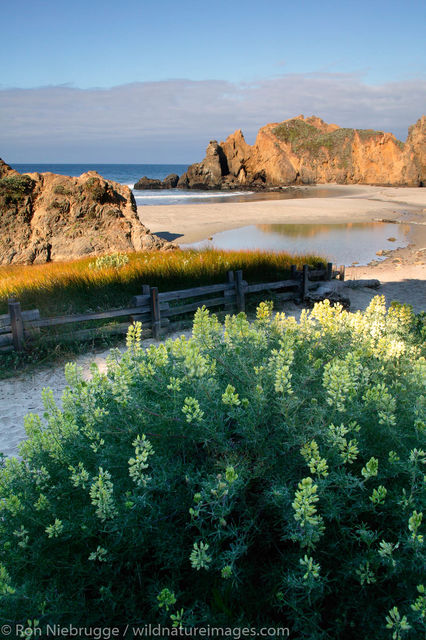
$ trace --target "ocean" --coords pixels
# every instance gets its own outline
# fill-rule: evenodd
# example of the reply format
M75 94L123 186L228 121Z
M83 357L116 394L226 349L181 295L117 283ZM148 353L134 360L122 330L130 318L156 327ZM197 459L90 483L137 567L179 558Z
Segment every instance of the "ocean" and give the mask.
M223 202L232 199L236 201L250 199L253 194L246 191L218 192L174 189L168 190L134 190L133 186L140 178L145 176L149 178L163 180L168 174L175 173L181 175L186 171L189 165L183 164L87 164L82 163L76 164L40 164L14 164L10 166L21 173L42 172L50 172L63 175L78 176L87 171L95 170L103 177L129 186L133 191L137 205L162 205L213 202Z
M78 176L87 171L94 170L107 179L113 180L122 184L126 184L132 187L141 177L145 176L149 178L164 179L168 174L175 173L180 175L187 170L188 165L180 164L92 164L88 163L72 164L40 164L13 164L12 167L21 173L38 172L50 172L63 175Z

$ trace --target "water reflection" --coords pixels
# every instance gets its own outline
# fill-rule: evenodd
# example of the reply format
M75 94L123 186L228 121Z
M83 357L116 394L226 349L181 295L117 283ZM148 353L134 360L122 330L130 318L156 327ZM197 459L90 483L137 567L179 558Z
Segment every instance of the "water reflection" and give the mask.
M294 254L313 254L323 256L329 260L341 264L350 265L354 263L362 265L367 264L374 259L381 260L385 257L379 257L375 254L381 250L394 249L408 245L409 224L374 223L311 224L266 224L252 225L215 234L210 240L193 244L192 247L204 247L209 246L221 249L256 249L272 251L284 251Z
M370 230L375 227L378 229L383 229L383 223L378 222L376 223L346 223L324 224L264 224L256 225L256 228L268 234L273 233L277 233L286 236L299 238L316 236L320 234L326 234L335 231L346 231L351 230L355 231L364 230Z

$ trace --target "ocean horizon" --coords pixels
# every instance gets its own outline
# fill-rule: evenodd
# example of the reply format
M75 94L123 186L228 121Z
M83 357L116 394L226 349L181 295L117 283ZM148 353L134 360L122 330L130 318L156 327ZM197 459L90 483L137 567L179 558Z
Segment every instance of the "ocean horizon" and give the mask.
M175 173L181 176L187 169L190 164L134 164L112 163L11 163L12 168L21 173L43 172L49 172L77 177L86 172L94 170L106 179L115 181L133 188L134 184L143 176L150 178L163 180L168 174Z
M88 171L96 171L104 178L129 186L132 190L138 206L167 205L173 205L193 203L224 202L230 199L237 201L244 201L256 195L249 191L233 191L229 192L197 190L175 189L153 190L135 190L134 186L139 179L144 177L163 180L170 174L174 173L180 176L187 170L189 164L140 164L86 163L11 163L12 168L21 173L47 172L76 177Z

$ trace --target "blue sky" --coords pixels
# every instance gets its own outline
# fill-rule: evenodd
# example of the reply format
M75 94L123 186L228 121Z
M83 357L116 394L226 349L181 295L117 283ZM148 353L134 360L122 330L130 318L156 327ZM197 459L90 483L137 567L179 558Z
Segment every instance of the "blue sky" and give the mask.
M279 121L302 113L317 115L340 125L389 130L404 139L408 128L426 109L426 40L424 33L426 3L415 0L401 2L376 0L353 2L265 0L198 2L125 0L120 3L109 0L18 0L1 6L3 66L0 75L0 156L11 162L89 161L98 162L190 162L200 159L210 138L223 139L236 128L241 128L251 144L259 127L268 122Z

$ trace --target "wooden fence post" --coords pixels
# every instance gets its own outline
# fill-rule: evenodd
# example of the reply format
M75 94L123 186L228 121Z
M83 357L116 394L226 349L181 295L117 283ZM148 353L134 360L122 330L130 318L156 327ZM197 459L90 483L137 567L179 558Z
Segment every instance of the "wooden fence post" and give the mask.
M345 266L343 265L341 265L339 269L339 280L344 281L345 279Z
M242 270L237 270L235 273L236 278L235 281L236 300L237 312L245 312L245 297L243 281L243 274Z
M230 284L234 283L235 279L234 272L233 270L228 270L227 273L227 282Z
M325 279L327 281L331 281L332 279L333 268L333 264L329 262L330 263L327 263Z
M302 302L306 297L308 293L309 273L309 266L307 265L303 265L302 277L301 286L301 294Z
M142 284L142 295L150 295L150 285L148 285L144 284L143 286Z
M155 340L159 340L160 336L161 319L160 316L160 309L158 293L158 288L153 286L150 290L150 299L151 315L152 335Z
M229 296L230 292L224 291L225 303L224 308L225 312L230 312L231 314L234 309L235 305L235 304L229 301L233 299ZM227 273L227 283L235 286L235 275L233 270L228 270ZM235 293L234 291L233 297L235 297Z
M298 279L297 272L297 267L296 265L292 265L290 266L291 276L290 280L296 280Z
M22 315L20 304L20 302L12 298L8 302L8 309L10 318L12 335L14 349L17 351L22 351L24 344L24 331Z

